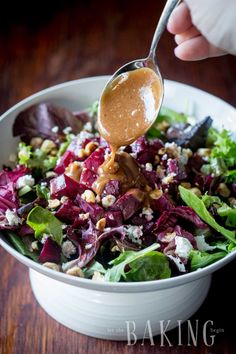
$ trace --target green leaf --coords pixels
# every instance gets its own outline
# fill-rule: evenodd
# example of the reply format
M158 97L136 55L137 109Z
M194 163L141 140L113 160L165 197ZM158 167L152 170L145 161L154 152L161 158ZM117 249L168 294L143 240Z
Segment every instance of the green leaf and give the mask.
M85 278L91 278L94 274L95 271L97 271L101 273L101 274L105 274L106 272L105 268L102 265L102 264L97 261L94 261L90 267L87 267L83 269L83 271Z
M213 204L223 205L222 204L222 203L221 199L217 196L211 196L206 193L206 194L202 196L201 200L202 200L206 207L207 208L208 208Z
M62 227L62 223L48 210L43 208L40 206L36 206L36 207L32 209L28 215L27 219L27 223L35 232L35 237L40 239L43 233L49 234L54 241L61 245L63 237Z
M223 205L219 208L217 210L218 214L222 217L227 217L225 224L228 226L232 227L236 227L236 209L234 208L229 207L227 204L223 203Z
M220 259L224 258L227 254L227 253L222 251L220 252L216 252L211 254L206 252L202 252L197 250L192 250L189 255L191 264L191 271L194 271L200 268L203 268L210 264L214 263L215 262Z
M162 106L158 116L155 123L161 123L159 122L165 121L172 125L179 122L186 123L187 121L187 116L181 113L179 113L169 108Z
M39 185L40 184L36 185L36 193L38 197L46 200L50 199L50 192L49 188L45 187L47 186Z
M179 189L180 195L183 201L196 212L199 217L209 225L217 231L228 239L236 244L235 235L235 231L233 231L229 230L218 224L209 212L204 204L204 202L191 191L179 185Z
M152 280L169 278L171 275L171 271L169 266L169 262L164 254L156 251L152 251L129 263L131 270L125 273L125 281L148 281Z
M159 247L159 244L156 243L140 251L125 251L119 255L120 256L108 263L113 265L113 267L108 269L106 272L105 276L105 280L107 280L113 282L118 282L122 278L126 280L126 277L127 273L125 272L125 268L127 265L132 266L131 263L135 261L140 258L149 256L149 253L153 251ZM134 264L133 272L134 271L135 274L137 268L139 268L139 263L136 263L136 268ZM133 276L136 277L138 276L137 273ZM147 261L146 265L151 263ZM159 263L160 259L158 256L158 261ZM166 273L164 274L167 274L167 270ZM144 273L141 274L144 275ZM151 255L152 257L152 252ZM144 280L146 279L141 279Z
M21 142L20 141L18 148L18 154L19 164L22 165L27 165L28 162L32 154L31 150L31 146L27 146L25 143Z
M30 258L35 261L38 261L38 255L33 252L29 250L23 241L23 238L11 231L6 231L7 235L10 240L10 241L17 251L21 253L21 254Z

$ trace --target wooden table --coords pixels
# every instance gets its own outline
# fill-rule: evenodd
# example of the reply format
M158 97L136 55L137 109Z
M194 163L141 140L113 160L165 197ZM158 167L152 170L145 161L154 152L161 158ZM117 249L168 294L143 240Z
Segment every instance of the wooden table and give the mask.
M109 74L124 63L135 58L143 57L147 53L153 31L162 8L164 1L127 1L123 0L111 1L66 1L53 2L47 1L34 2L27 6L24 1L14 7L12 3L7 4L8 8L0 13L0 111L3 112L17 102L29 95L46 87L69 80L89 76ZM192 321L199 320L200 331L197 346L188 345L186 324L183 330L183 346L178 346L178 334L175 329L168 334L173 346L160 347L160 340L157 336L152 347L147 340L143 346L141 342L129 347L126 343L103 341L75 333L52 320L38 305L31 292L27 269L4 251L0 250L0 353L38 354L133 353L230 353L236 353L235 338L235 268L236 262L233 262L215 274L209 296L199 311L193 316ZM159 64L164 77L190 84L210 92L236 106L236 58L230 56L193 63L183 63L173 56L174 40L167 32L161 41L158 51ZM214 345L208 348L204 343L202 335L202 327L206 320L212 320L217 331Z

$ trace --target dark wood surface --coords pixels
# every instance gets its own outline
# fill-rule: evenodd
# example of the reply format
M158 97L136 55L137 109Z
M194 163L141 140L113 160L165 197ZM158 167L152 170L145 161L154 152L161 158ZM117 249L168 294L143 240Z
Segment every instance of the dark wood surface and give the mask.
M126 62L146 55L155 26L163 5L164 1L127 1L123 0L111 1L48 1L32 2L28 6L24 0L17 5L10 1L0 15L0 112L3 112L17 102L36 91L61 82L82 77L109 74ZM157 336L152 347L147 340L144 345L140 342L130 348L126 343L104 341L88 337L73 332L52 320L40 307L34 298L30 287L27 269L1 249L0 254L0 353L48 354L101 353L107 354L118 353L232 353L236 353L235 336L235 268L236 262L233 262L215 274L209 296L199 311L193 316L192 321L198 318L201 327L206 320L214 320L214 327L221 333L216 334L215 344L208 348L204 343L200 332L198 346L187 346L187 326L183 330L183 346L178 346L178 334L175 329L168 335L174 347L160 347L160 341ZM236 106L236 58L230 56L193 63L184 63L175 58L173 53L174 43L172 36L166 33L162 39L157 53L162 74L166 78L190 84L210 92Z

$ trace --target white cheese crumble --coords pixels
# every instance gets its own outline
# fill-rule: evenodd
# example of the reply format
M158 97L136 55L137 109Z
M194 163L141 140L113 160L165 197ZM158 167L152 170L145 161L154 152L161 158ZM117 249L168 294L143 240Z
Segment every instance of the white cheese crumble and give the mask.
M103 275L98 271L95 270L93 276L92 275L92 280L97 281L104 281L105 279L104 280L104 275Z
M131 226L131 225L126 228L125 229L126 233L128 237L131 241L140 245L142 244L141 238L143 234L141 226Z
M210 246L205 240L205 236L203 235L199 235L201 236L196 236L195 238L198 250L203 251L210 251L215 249L216 247L214 246Z
M54 133L58 133L59 129L59 127L57 126L55 126L50 130Z
M171 255L167 255L169 259L170 259L175 263L178 268L180 272L186 272L185 266L178 257L175 257Z
M23 220L17 215L16 210L13 210L7 209L5 213L5 216L9 225L12 226L19 226L17 225L22 224Z
M94 135L84 130L80 132L78 136L78 142L81 143L86 139L90 139L94 137Z
M68 126L69 127L65 127L63 130L63 133L66 135L70 133L72 130L72 128Z
M108 195L102 198L102 204L104 208L107 208L114 204L116 200L116 197L112 195Z
M35 183L35 179L30 175L26 175L19 177L17 180L16 185L16 189L20 189L26 186L33 187Z
M147 221L151 221L153 218L153 210L149 207L144 207L142 210L142 214L141 212L140 216L145 216L145 218Z
M64 256L68 258L72 255L76 253L76 248L72 242L70 241L66 241L62 243L62 252Z
M153 169L153 167L151 163L146 163L145 166L146 171L152 171Z
M50 235L49 235L45 233L44 232L40 241L43 245L45 243L47 239Z
M175 238L175 242L176 246L175 254L181 258L188 259L190 251L194 248L193 247L189 240L186 238L180 236L176 236Z
M83 129L89 132L92 132L92 126L91 122L87 122L84 126Z

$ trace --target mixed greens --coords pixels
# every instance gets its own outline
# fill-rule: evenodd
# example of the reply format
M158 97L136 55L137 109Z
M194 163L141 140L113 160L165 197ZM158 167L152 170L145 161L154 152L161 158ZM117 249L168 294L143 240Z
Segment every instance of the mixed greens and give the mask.
M224 257L236 249L236 144L227 130L218 131L211 127L212 121L209 116L196 124L186 116L163 106L156 121L147 134L130 145L120 149L116 158L119 167L132 184L129 188L114 176L106 182L101 194L97 194L94 185L99 177L101 167L110 152L110 147L100 136L96 129L97 102L89 110L73 113L64 108L46 103L40 103L25 110L16 117L12 135L20 137L17 154L9 156L9 166L4 166L0 176L0 228L8 240L21 254L52 269L71 275L109 282L131 282L163 279L193 271L206 266Z

